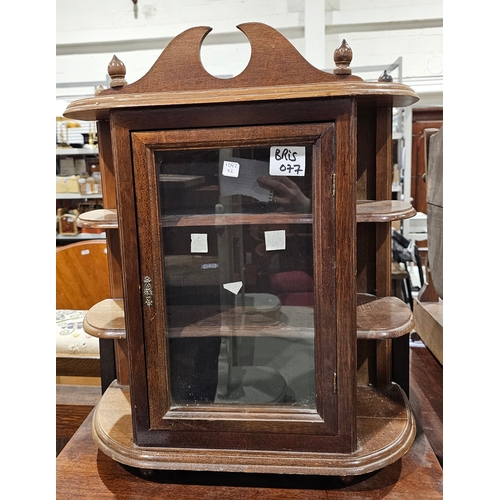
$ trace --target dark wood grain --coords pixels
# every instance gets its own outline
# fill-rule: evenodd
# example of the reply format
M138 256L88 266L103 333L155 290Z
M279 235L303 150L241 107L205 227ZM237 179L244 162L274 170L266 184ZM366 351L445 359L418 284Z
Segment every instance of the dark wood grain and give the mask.
M434 452L441 465L443 465L443 367L426 347L412 347L410 350L410 390L409 397L411 405L417 420L421 425Z
M388 108L377 108L376 116L375 139L376 154L375 159L375 199L382 202L391 198L392 172L393 168L392 157L392 110ZM376 235L375 239L376 253L375 261L376 271L375 294L380 297L388 297L391 292L391 222L376 224ZM392 358L393 345L391 340L377 341L377 387L388 387L395 378L393 373Z
M377 180L376 176L377 158L376 140L377 110L373 108L358 107L357 134L357 165L356 200L375 200L377 195ZM375 295L377 274L376 257L377 225L369 223L361 222L357 225L356 246L357 272L356 276L357 292ZM358 384L376 384L382 376L386 383L387 367L380 362L382 352L376 342L361 341L358 345Z
M118 233L120 253L120 267L116 271L122 283L125 317L125 321L128 329L142 331L142 314L131 314L130 311L141 311L141 289L137 286L140 282L139 259L137 244L137 216L135 206L134 188L131 147L130 143L129 130L120 126L112 115L110 122L113 131L111 144L114 160L120 166L115 170L116 186L120 202L117 207ZM124 385L133 384L130 371L129 356L129 350L134 350L136 356L141 357L144 351L143 339L139 335L138 344L134 344L132 340L115 339L115 348L117 364L117 371L118 381Z
M318 249L315 256L315 280L319 285L316 289L316 294L326 294L334 307L332 312L325 310L329 302L324 302L322 323L316 322L316 352L322 352L323 359L331 359L338 379L338 402L339 434L350 435L350 447L353 452L357 446L356 408L352 401L356 398L356 378L352 376L356 371L356 338L353 334L356 330L356 192L355 181L356 177L357 123L357 103L353 100L350 104L350 108L335 121L335 136L331 137L332 148L324 150L321 160L328 165L330 154L335 158L334 173L335 186L333 196L331 192L331 176L324 175L322 196L326 200L318 205L323 217L315 227L314 242ZM324 396L332 389L332 372L322 371L322 366L316 366L316 385L320 383ZM324 411L324 405L329 403L329 399L325 397L318 403L318 408ZM335 324L336 344L329 338L333 323ZM328 212L323 210L323 202L326 209L331 208ZM330 255L334 255L333 263Z
M90 413L101 396L101 391L99 386L56 385L56 456L78 429Z
M83 356L79 357L76 355L63 356L59 355L56 358L56 375L59 376L84 377L100 377L100 361L99 356Z

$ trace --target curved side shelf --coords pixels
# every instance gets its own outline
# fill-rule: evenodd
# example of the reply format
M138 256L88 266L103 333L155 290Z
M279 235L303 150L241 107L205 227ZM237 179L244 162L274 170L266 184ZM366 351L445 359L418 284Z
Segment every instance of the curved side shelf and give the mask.
M106 339L122 339L126 338L123 303L123 299L105 299L90 308L85 317L83 323L83 327L85 332L95 337Z
M414 327L414 319L411 309L402 301L396 297L391 296L379 298L366 294L358 294L357 317L357 339L363 339L382 340L396 338L409 333Z
M410 218L416 214L416 211L412 205L407 202L388 200L373 201L371 200L358 200L356 203L356 218L357 222L388 222Z
M118 229L117 209L99 209L82 213L77 219L77 227L99 229Z

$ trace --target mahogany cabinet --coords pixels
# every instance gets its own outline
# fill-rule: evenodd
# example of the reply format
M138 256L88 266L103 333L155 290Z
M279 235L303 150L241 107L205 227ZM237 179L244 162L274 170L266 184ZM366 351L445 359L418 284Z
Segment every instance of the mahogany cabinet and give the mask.
M187 30L170 43L147 74L135 83L126 84L124 64L115 57L109 66L110 88L69 105L64 116L98 121L104 210L82 214L79 226L106 228L110 263L112 296L89 310L85 322L86 331L98 337L115 339L117 378L106 391L94 412L93 437L100 449L119 462L144 470L169 469L337 475L356 475L376 470L402 457L415 437L415 423L404 391L393 381L392 340L405 335L414 327L410 308L390 294L391 222L415 215L410 204L391 200L391 139L393 106L409 106L419 99L409 87L394 83L386 73L374 84L350 74L351 49L345 42L335 51L333 75L311 67L281 34L260 22L239 25L251 43L252 55L246 70L231 79L219 79L205 72L200 59L200 45L211 28L199 27Z

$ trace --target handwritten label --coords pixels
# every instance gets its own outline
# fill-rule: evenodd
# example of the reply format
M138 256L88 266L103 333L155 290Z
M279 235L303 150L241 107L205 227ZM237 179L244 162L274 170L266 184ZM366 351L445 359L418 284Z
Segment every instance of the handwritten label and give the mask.
M305 146L274 146L270 148L270 159L269 174L276 176L305 176Z
M237 178L239 176L240 164L236 162L232 161L225 161L223 162L222 175L225 175L224 176Z
M225 162L238 165L238 177L231 177L227 175L221 175L220 180L220 195L223 197L239 194L251 197L259 201L268 202L272 200L272 191L259 185L257 181L258 178L264 176L268 173L269 167L268 162L242 158L231 158L224 161L223 166L223 172Z
M205 233L191 233L191 253L208 253L208 235Z

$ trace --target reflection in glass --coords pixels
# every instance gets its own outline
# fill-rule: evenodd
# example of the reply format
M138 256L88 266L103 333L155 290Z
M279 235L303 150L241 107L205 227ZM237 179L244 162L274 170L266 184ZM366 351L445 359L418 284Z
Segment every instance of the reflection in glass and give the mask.
M311 200L311 146L305 146L305 176L269 176L270 147L156 152L161 212L169 359L168 365L172 402L176 404L278 404L315 407L314 354L314 298Z

